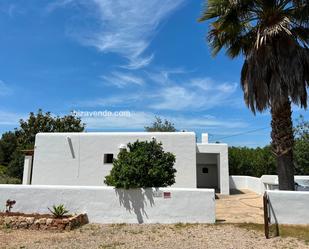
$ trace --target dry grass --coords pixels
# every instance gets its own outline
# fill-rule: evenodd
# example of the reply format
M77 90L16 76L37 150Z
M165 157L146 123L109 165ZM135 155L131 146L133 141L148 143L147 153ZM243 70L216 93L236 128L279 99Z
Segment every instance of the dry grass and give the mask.
M277 229L279 230L279 233L280 237L285 238L290 237L305 241L307 245L308 243L309 245L309 225L305 226L287 225L280 225L279 224L278 229L275 225L271 225L270 230L270 235L275 237ZM246 223L243 223L239 224L234 224L240 228L244 228L248 230L253 230L261 232L264 232L264 225L260 224Z
M260 249L283 248L288 249L309 248L307 244L299 239L291 238L282 238L278 237L267 240L264 237L261 226L248 224L243 225L223 224L214 225L198 224L189 224L180 223L169 225L156 224L146 225L134 225L120 224L104 225L90 224L78 229L68 232L33 231L23 230L0 229L0 249L14 248L49 249L54 248L69 249L94 248L102 249L139 248L143 249L154 248L162 248L171 249L175 248L190 249L206 248L217 249L235 248L240 249ZM301 234L304 232L300 229L296 234Z

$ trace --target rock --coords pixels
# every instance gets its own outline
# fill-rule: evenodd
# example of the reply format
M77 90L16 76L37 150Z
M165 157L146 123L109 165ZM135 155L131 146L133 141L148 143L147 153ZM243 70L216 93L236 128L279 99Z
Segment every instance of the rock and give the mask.
M34 222L35 218L33 217L27 217L25 221L30 225L32 225Z
M18 229L19 228L24 229L47 230L71 230L84 224L88 224L88 218L86 214L75 215L77 216L68 217L63 219L57 218L44 218L24 216L4 216L0 217L0 225L3 226L14 229Z
M48 226L52 224L53 220L54 219L49 218L47 219L46 220L46 225L48 225Z
M40 224L46 224L46 220L48 219L45 218L40 218L39 221Z
M40 219L38 219L34 221L34 224L40 224Z
M4 224L7 224L5 225L12 223L12 217L5 217L4 220Z
M65 219L62 219L62 223L65 224L67 224L71 221L67 218L63 218Z
M25 221L21 221L17 227L18 228L27 228L28 227L28 223Z

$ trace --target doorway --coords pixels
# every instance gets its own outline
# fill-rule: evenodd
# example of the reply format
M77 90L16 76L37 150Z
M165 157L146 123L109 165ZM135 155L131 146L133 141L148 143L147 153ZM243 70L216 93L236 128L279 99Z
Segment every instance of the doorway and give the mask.
M218 189L218 174L217 165L215 164L197 164L197 187L200 188L211 188Z

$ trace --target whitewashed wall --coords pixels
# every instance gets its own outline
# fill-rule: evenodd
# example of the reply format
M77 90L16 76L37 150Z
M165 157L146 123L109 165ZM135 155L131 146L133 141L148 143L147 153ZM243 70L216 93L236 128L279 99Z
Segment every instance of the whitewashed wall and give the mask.
M276 175L264 175L260 178L248 176L237 176L233 175L231 176L230 177L230 189L247 189L259 194L263 194L267 189L267 188L278 189L278 176ZM294 177L295 181L300 180L309 180L309 176L296 176Z
M226 144L216 144L202 143L198 143L197 146L197 153L202 153L200 154L206 153L210 153L217 154L218 176L219 176L218 180L218 184L220 189L220 193L225 195L229 195L230 191L229 184L229 175L228 154L228 145ZM203 163L207 163L207 160L206 162Z
M271 223L284 224L309 224L309 192L305 192L285 191L267 191L270 203L271 215Z
M71 185L94 186L100 186L104 185L104 179L109 173L113 165L104 163L104 154L111 153L116 157L119 152L119 146L124 145L130 142L150 140L154 137L163 144L164 151L171 152L176 156L175 167L177 171L176 176L176 183L172 186L179 187L185 187L196 188L196 150L195 133L191 132L162 132L147 133L145 132L103 132L97 133L94 132L90 133L41 133L36 136L33 168L32 181L32 185ZM71 146L68 140L68 136L71 142Z
M230 176L230 189L247 189L259 194L262 194L264 191L264 186L260 178L248 176Z
M117 190L111 187L49 186L27 185L0 185L0 204L4 206L7 199L15 200L17 202L12 211L31 213L48 213L47 207L57 204L64 204L71 212L82 213L87 213L90 221L94 223L175 223L179 222L196 223L215 223L215 194L213 189L194 189L172 188L160 188L160 192L155 193L155 189L145 189ZM171 198L164 198L162 191L171 193Z

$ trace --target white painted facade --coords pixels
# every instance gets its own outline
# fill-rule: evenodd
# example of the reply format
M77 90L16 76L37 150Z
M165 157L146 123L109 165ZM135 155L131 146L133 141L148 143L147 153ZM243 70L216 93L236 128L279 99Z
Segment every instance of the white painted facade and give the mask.
M72 213L87 213L90 223L176 223L180 222L187 223L215 223L215 194L213 189L205 189L163 188L157 190L153 188L143 189L134 189L124 190L111 187L81 186L55 186L25 185L5 185L0 185L0 203L5 203L7 199L16 200L16 203L13 208L13 212L34 213L48 213L48 207L55 205L64 204L67 209ZM164 197L164 193L169 193L168 198Z
M108 154L113 154L115 159L120 149L124 147L130 142L150 140L153 138L162 143L164 150L173 153L176 157L176 162L174 166L177 171L176 176L176 182L172 187L189 188L214 188L219 190L223 194L229 194L228 157L228 148L226 144L214 144L208 143L208 138L207 134L202 134L202 143L196 144L196 134L192 132L112 132L102 132L98 133L41 133L37 134L35 143L34 158L32 167L28 167L25 161L24 175L31 175L31 179L25 178L22 184L45 185L53 185L104 186L104 179L109 173L112 168L112 163L106 163L104 157Z
M228 155L228 148L227 144L214 144L206 143L205 139L202 134L202 143L197 143L197 170L203 169L205 166L209 172L205 174L203 172L197 171L197 180L201 180L196 185L201 187L216 188L215 186L220 189L220 193L225 195L229 195L229 178Z
M303 191L285 191L267 190L267 193L270 204L270 219L271 223L276 224L286 224L305 225L309 225L309 214L308 210L309 204L309 192Z

